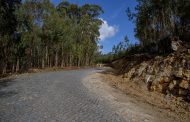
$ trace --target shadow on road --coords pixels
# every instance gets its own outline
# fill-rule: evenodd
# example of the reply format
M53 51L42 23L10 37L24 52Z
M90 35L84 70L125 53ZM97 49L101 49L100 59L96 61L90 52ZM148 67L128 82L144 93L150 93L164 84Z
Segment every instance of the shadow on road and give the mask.
M0 80L0 89L5 88L3 87L8 87L9 86L15 82L13 79L2 79L4 80Z
M11 85L15 82L13 79L3 79L5 80L0 80L0 98L10 97L16 94L18 93L14 91L12 91L2 90L2 89Z
M10 97L17 94L17 92L13 91L0 91L0 98L3 98Z

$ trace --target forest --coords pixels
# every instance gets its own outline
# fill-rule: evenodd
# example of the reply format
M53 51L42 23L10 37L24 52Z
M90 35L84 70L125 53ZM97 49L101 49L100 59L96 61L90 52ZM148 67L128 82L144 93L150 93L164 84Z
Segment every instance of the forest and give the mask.
M95 63L107 63L130 54L141 53L150 53L156 55L160 55L167 54L171 52L168 41L170 41L175 38L184 42L189 42L190 32L190 0L137 0L137 5L133 12L128 8L126 8L126 16L128 16L129 20L135 24L135 36L139 42L136 44L131 43L127 36L117 45L113 45L113 51L107 54L101 55L98 44L100 34L99 31L102 21L99 17L103 12L102 8L100 6L92 4L79 5L71 3L67 1L63 1L56 6L49 0L0 0L0 59L0 74L4 74L14 72L26 71L31 68L49 68L53 67L84 66L89 66Z
M76 4L73 4L67 1L63 1L56 6L49 0L1 0L0 3L0 70L0 74L12 73L17 72L26 71L31 68L43 68L75 66L87 66L92 65L98 52L98 48L99 28L103 21L97 18L104 12L100 6L91 4L87 4L80 6Z
M180 40L185 43L189 43L190 41L190 1L188 0L135 0L137 1L137 5L135 8L135 12L132 12L130 8L126 8L126 16L127 14L129 20L133 22L135 25L134 33L135 31L135 36L139 42L135 44L130 41L127 36L123 38L119 44L113 46L112 52L105 54L98 58L99 62L107 63L120 58L127 55L131 55L139 53L148 53L151 55L166 55L170 53L171 53L171 41L174 40Z

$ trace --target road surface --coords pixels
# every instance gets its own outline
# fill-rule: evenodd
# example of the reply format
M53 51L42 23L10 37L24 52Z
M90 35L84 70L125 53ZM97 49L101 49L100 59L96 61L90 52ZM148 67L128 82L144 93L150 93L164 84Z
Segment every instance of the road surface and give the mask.
M102 101L94 94L89 91L82 83L82 79L88 75L94 72L98 72L100 70L92 69L84 69L82 70L76 70L53 72L34 73L30 74L20 75L15 78L17 79L0 81L0 121L3 122L123 122L124 120L119 115L115 113L111 106Z

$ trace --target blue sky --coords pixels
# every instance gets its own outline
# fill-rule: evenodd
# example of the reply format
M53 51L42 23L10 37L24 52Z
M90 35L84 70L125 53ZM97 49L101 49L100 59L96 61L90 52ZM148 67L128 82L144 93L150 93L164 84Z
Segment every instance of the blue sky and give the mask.
M86 3L93 4L97 4L101 6L103 8L104 12L100 17L104 22L100 30L101 36L100 35L101 40L99 41L101 46L102 44L103 46L102 52L105 53L111 52L112 50L113 45L117 44L124 39L125 35L127 35L131 43L136 43L137 41L137 40L134 36L134 30L135 24L128 20L128 18L126 12L125 12L128 7L129 7L133 10L137 3L136 4L135 0L67 0L72 3L76 3L82 5ZM57 5L61 0L51 0L53 3Z

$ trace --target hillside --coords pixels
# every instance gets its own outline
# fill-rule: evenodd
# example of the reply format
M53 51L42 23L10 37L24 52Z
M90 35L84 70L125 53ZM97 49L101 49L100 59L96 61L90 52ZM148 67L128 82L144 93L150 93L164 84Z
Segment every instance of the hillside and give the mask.
M172 46L173 52L169 54L164 56L158 55L157 56L146 53L147 54L140 54L128 55L121 58L112 62L111 64L114 70L112 71L107 71L106 76L103 75L103 78L110 82L112 86L119 89L128 94L132 94L130 95L135 96L149 103L154 106L161 108L166 109L177 114L182 118L186 118L187 119L190 114L190 74L190 49L189 44L185 43L181 43L179 46L179 42L172 42Z

